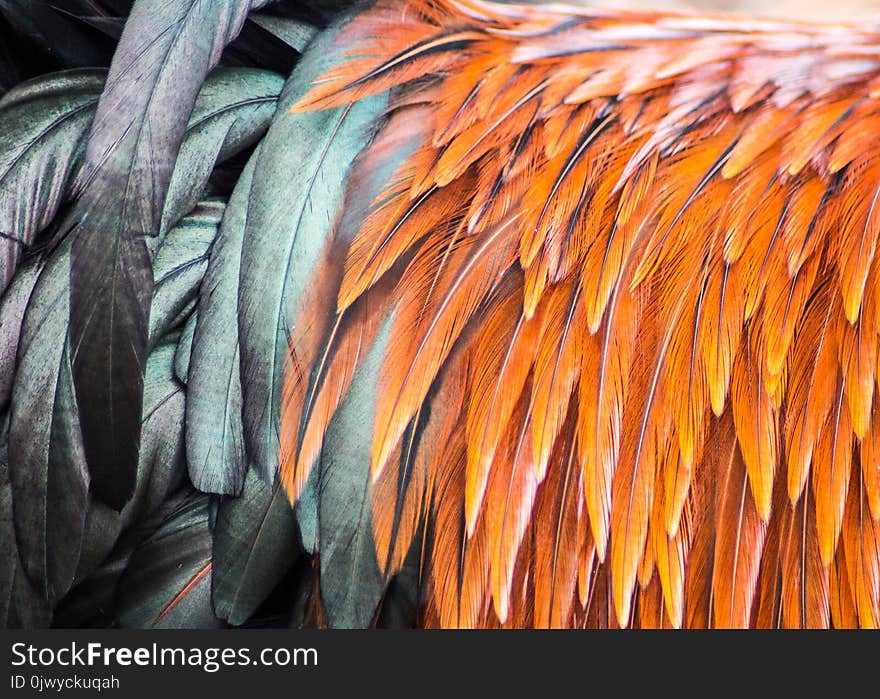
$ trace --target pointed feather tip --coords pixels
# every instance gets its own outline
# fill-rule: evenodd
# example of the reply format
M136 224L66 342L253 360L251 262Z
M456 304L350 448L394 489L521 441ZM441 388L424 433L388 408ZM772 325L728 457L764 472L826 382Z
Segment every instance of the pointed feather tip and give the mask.
M848 288L845 284L842 291L843 296L845 317L850 325L854 326L859 319L864 293L864 287L867 280L866 276L861 285L854 288Z
M605 522L602 526L591 516L589 520L595 551L595 555L600 565L606 562L608 547L608 536L609 522Z
M306 487L311 470L314 465L314 461L305 469L301 459L297 464L295 469L291 465L293 462L290 454L286 457L282 456L276 476L288 502L292 506L296 504Z
M770 519L772 506L772 499L773 481L772 476L768 484L762 480L756 485L750 474L749 479L749 483L758 514L763 522L768 523Z
M789 501L792 507L796 507L805 487L809 473L809 465L812 460L812 449L804 456L806 467L801 467L789 460L787 471L787 490Z
M850 410L850 416L853 432L858 442L860 442L867 437L871 428L870 403L866 405L851 405ZM853 403L858 403L854 399Z
M618 625L622 629L626 629L629 627L632 608L632 598L634 583L630 586L630 590L627 592L624 585L619 580L619 576L615 576L612 581L614 607Z
M709 382L710 402L711 408L715 417L720 418L723 414L727 398L728 386L714 381Z
M820 558L824 567L827 568L832 564L836 550L837 544L837 537L833 531L829 531L829 528L819 526L819 546Z
M682 629L683 621L683 605L681 599L674 600L670 600L668 596L664 594L664 605L669 622L673 628L673 629L678 630Z
M371 458L370 469L370 476L371 486L376 486L383 473L394 447L386 445L386 439L375 443Z
M493 609L501 625L506 624L509 613L509 601L505 595L497 595L493 594Z
M481 507L484 499L486 483L484 478L483 484L477 482L470 474L475 472L476 466L468 463L466 472L465 491L465 519L467 536L469 540L474 536L481 511ZM488 468L484 471L488 474Z

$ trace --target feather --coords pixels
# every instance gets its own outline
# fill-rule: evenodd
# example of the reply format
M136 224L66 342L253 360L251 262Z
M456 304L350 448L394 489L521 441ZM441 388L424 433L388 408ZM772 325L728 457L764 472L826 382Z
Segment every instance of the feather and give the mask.
M844 401L842 381L838 381L838 386L817 445L812 476L812 488L816 504L817 526L821 559L824 565L828 566L832 560L843 521L845 502L849 484L852 458L853 437L850 419Z
M718 479L715 552L712 576L712 597L715 628L743 628L749 625L767 524L760 517L751 489L749 476L742 455L728 424L722 427L724 431L719 439L717 458ZM722 420L730 421L726 415Z
M581 338L587 334L586 329L585 309L579 288L573 288L568 285L561 285L549 291L539 341L535 351L534 377L529 411L532 419L532 449L534 457L533 468L538 482L544 479L553 446L566 418L565 408L577 384L580 373L580 359L583 354Z
M395 345L402 335L410 339L404 360L385 363L383 371L383 383L386 387L377 407L376 420L376 439L371 459L373 479L377 477L418 405L426 394L438 370L467 321L500 281L513 262L513 249L507 232L516 223L514 218L500 224L480 238L448 242L440 236L421 258L413 261L399 284L408 291L392 331L392 341ZM447 246L451 260L446 264L438 261L446 258Z
M142 447L139 454L137 486L134 495L120 514L123 528L131 527L159 509L166 500L186 478L186 466L184 444L184 416L186 397L184 389L174 376L174 361L176 349L173 339L161 344L150 353L145 369L144 406L142 424ZM83 557L91 546L91 538L87 535L84 542ZM84 578L84 572L80 570L77 578ZM102 559L96 556L93 564L99 563ZM81 557L80 568L84 565Z
M788 491L792 504L799 500L806 483L821 429L832 403L837 384L836 338L833 332L834 307L827 284L818 287L812 301L805 310L793 352L793 359L790 371L792 388L788 393L788 404L785 423L785 449L788 467L787 474Z
M135 549L118 584L115 603L117 623L124 628L184 628L196 626L204 628L222 628L222 622L214 616L211 601L211 533L209 527L209 495L189 493L169 501L157 518L160 523L157 529Z
M830 620L828 573L820 558L816 522L815 507L808 490L795 507L786 505L786 540L782 548L782 600L781 609L783 625L787 628L828 628Z
M337 317L307 389L303 379L292 379L285 388L282 404L282 420L293 422L299 416L300 430L281 433L281 460L280 475L292 501L305 489L314 462L320 453L323 436L335 411L348 389L354 373L362 362L388 312L383 302L385 294L381 288L375 288L363 296L353 305ZM289 374L295 374L295 368Z
M342 203L347 174L386 101L380 97L331 111L289 115L288 108L304 95L310 82L333 60L332 35L322 34L306 53L285 86L279 101L279 107L257 157L250 192L241 204L247 207L238 294L238 317L244 409L244 435L248 458L269 483L275 478L279 456L282 387L289 350L298 361L311 362L317 355L329 320L320 312L334 309L339 274L322 263L331 248L333 228ZM292 171L297 171L297 179L286 185Z
M849 198L856 210L844 210L844 214L841 218L842 229L840 233L840 255L839 270L845 313L848 321L853 324L859 315L867 285L869 274L873 264L880 227L880 184L872 191L865 192L861 186L850 190ZM870 173L876 178L879 173Z
M534 474L531 438L531 427L527 407L527 394L524 393L512 416L493 463L487 488L485 513L490 562L490 586L495 613L503 625L511 616L511 601L517 557L529 522L538 484Z
M407 558L414 550L422 554L418 535L421 527L425 526L427 479L427 462L419 453L423 446L426 435L422 433L423 421L419 419L408 429L401 446L399 457L395 456L374 487L372 493L372 521L377 559L384 575L389 578L396 575L406 567Z
M722 485L711 478L700 477L694 480L692 510L694 519L691 523L692 537L685 572L684 614L683 623L686 628L710 628L712 623L713 589L716 533L716 486ZM699 465L701 475L714 473L717 459L724 458L725 453L730 447L729 422L725 419L712 421L702 461Z
M15 508L16 537L27 574L47 601L54 602L72 586L82 540L90 482L79 436L79 424L71 373L71 352L67 341L70 246L66 244L42 270L25 312L18 352L19 358L12 390L9 456L10 472Z
M216 165L249 148L263 136L275 110L277 99L283 84L282 77L268 71L239 68L218 68L209 75L197 96L168 186L168 190L161 216L159 235L163 235L184 215L191 211L202 196L212 171Z
M673 628L681 628L684 614L685 574L690 544L688 526L680 526L674 535L668 535L660 521L651 526L652 541L648 544L652 547L657 570L657 576L666 615L666 623ZM662 499L661 504L655 505L662 513Z
M671 343L682 306L679 302L671 313L673 317L655 351L646 337L646 354L634 371L645 377L639 396L629 404L634 427L625 434L622 449L622 462L615 471L612 487L611 514L611 552L612 590L618 625L625 628L632 609L632 597L638 569L644 553L648 532L648 522L653 502L655 477L658 471L658 455L663 453L669 424L656 408L664 404L664 384L662 380Z
M857 439L864 439L869 428L875 383L875 373L878 359L876 307L874 299L870 297L863 303L856 319L851 323L839 323L843 327L838 331L840 368L843 375L847 406L853 430Z
M21 562L14 532L13 495L9 480L6 438L0 450L0 628L7 629L24 628L48 628L51 616L51 608L39 590L31 584ZM8 428L4 426L4 439Z
M596 548L588 521L586 508L581 497L578 506L578 513L576 525L577 547L577 599L580 604L581 610L585 611L591 603L591 597L595 581L596 559ZM582 496L583 486L579 484L579 491Z
M239 344L236 308L239 285L239 272L246 217L247 200L257 156L256 152L249 160L227 204L216 239L211 248L208 263L200 289L197 309L198 319L194 330L187 382L186 423L186 451L190 477L194 485L202 491L223 494L240 494L247 467L244 449Z
M115 547L106 560L83 581L74 587L69 594L62 599L54 611L52 621L55 628L107 628L113 625L115 608L114 599L119 581L129 561L136 543L137 535L144 536L135 529L129 531Z
M487 617L490 599L489 580L490 554L484 517L480 518L472 534L467 533L463 507L466 499L465 428L459 412L465 402L464 381L471 356L460 352L453 355L432 396L430 414L420 434L416 458L426 471L426 508L429 518L426 523L422 565L427 568L428 605L435 610L441 627L474 628L481 626ZM438 453L444 456L440 459L435 458Z
M143 1L135 3L120 40L97 110L86 150L79 198L64 227L74 229L71 255L70 328L73 371L85 450L93 492L110 506L120 510L132 494L135 484L150 298L153 282L146 238L156 235L175 161L197 93L209 69L218 61L223 47L238 33L249 9L263 4L263 0L239 0L230 8L190 1L163 6L160 12Z
M174 373L175 377L181 384L186 385L188 381L189 368L191 359L194 335L198 318L198 314L195 310L187 320L182 330L175 355L174 366Z
M852 595L843 547L840 547L830 568L829 581L829 593L831 608L831 618L835 629L853 629L858 628L858 617Z
M384 192L382 204L374 207L367 218L357 230L348 252L346 267L340 289L339 308L343 309L373 284L399 260L417 239L444 222L454 218L468 194L470 182L467 177L441 190L432 190L412 201L403 196L404 192L395 190ZM382 133L393 133L392 129L405 128L396 121L390 121ZM407 119L424 120L425 114L407 114Z
M742 457L749 475L750 489L762 520L766 521L770 514L773 482L779 452L778 415L761 375L759 353L749 346L750 338L746 337L740 352L734 364L731 394L732 410Z
M526 318L518 311L520 303L515 294L494 306L495 310L484 318L482 328L475 342L475 355L472 365L474 374L471 380L473 390L467 411L468 457L465 497L465 512L469 536L473 535L484 498L491 466L496 450L531 370L540 317Z
M592 534L600 561L604 560L607 542L611 510L612 484L620 452L624 410L627 394L628 376L632 362L639 315L637 299L625 292L613 297L597 349L594 353L588 342L581 373L584 378L579 384L579 412L578 435L581 463L583 468L585 497Z
M433 495L433 521L429 565L429 601L437 610L440 626L447 628L478 628L486 617L488 601L489 553L486 528L480 523L471 537L467 536L461 515L464 496L464 452L460 429L454 433L458 440L449 442L449 457L440 464L434 480Z
M16 368L17 353L20 342L25 313L33 291L43 269L43 263L36 259L23 266L15 276L12 283L0 301L0 408L8 409L11 397Z
M859 452L863 483L869 508L874 520L880 520L880 427L880 402L875 398L874 405L872 409L870 426L867 434L860 444Z
M842 532L842 547L846 562L846 568L853 602L860 627L876 629L880 626L880 525L871 518L861 474L857 471L850 480Z
M378 399L380 366L388 346L392 318L382 326L328 427L320 462L317 487L317 514L321 588L326 620L331 627L358 628L369 626L384 592L384 581L379 568L372 532L371 482L368 457L373 429L373 412Z
M145 385L142 427L143 441L139 456L136 489L132 497L120 513L90 496L88 504L75 576L75 587L61 603L65 604L68 597L86 593L80 590L104 569L105 561L113 552L129 546L130 532L157 511L185 480L183 418L185 407L185 396L181 386L173 377L174 340L161 343L151 353L145 367Z
M535 525L534 573L535 577L534 610L534 623L536 627L559 628L567 625L578 577L578 564L577 509L581 495L577 487L579 471L574 450L574 440L560 438L557 442L547 476L539 488L533 521ZM574 426L573 416L569 415L567 423L561 427L564 435L569 435Z
M164 236L153 258L154 285L150 307L150 316L148 334L148 346L151 350L161 338L187 318L195 306L200 286L208 265L209 251L217 235L217 230L224 212L225 205L223 201L210 200L203 202Z
M51 222L69 195L69 187L82 162L85 138L92 121L105 76L102 70L91 69L61 72L20 84L0 99L0 234L0 290L5 290L17 268L24 250L33 243L35 236Z
M216 616L234 625L241 625L249 619L296 561L298 552L298 533L292 510L281 487L269 488L252 468L246 476L242 493L239 497L224 499L219 505L213 537L212 572L212 599Z

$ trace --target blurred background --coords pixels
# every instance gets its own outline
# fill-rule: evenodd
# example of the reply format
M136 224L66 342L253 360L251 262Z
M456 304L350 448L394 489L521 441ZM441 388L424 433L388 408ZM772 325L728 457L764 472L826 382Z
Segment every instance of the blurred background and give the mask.
M626 9L668 9L717 10L743 12L800 19L843 20L873 14L880 15L880 0L578 0L578 4L590 6Z

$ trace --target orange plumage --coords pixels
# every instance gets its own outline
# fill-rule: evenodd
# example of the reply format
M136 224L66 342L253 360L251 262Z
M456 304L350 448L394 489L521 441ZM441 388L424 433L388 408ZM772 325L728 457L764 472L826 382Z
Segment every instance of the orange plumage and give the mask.
M400 160L355 230L339 230L321 284L334 280L335 294L315 295L305 326L317 333L298 350L285 393L282 476L292 500L298 497L336 406L382 323L391 323L380 373L371 450L376 556L386 577L399 571L412 538L424 537L419 573L429 583L423 623L446 626L878 626L880 615L880 399L877 395L880 286L875 256L880 223L880 26L791 23L770 20L499 5L476 0L382 1L350 20L337 39L348 55L318 80L294 110L335 108L390 89L388 108L349 176L352 198L381 162Z

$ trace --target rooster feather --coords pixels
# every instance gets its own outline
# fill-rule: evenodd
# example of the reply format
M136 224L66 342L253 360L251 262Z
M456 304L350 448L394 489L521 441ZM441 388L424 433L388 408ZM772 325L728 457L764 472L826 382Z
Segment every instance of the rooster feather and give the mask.
M877 627L880 623L880 142L880 22L819 24L712 14L628 12L470 0L252 0L218 4L191 0L67 0L60 4L0 2L0 626L642 627Z
M401 3L382 0L347 23L336 40L345 53L292 109L292 115L343 106L383 93L389 102L352 170L350 188L371 176L371 154L399 138L407 147L336 263L343 267L334 298L321 311L332 328L323 343L339 360L314 363L314 381L343 387L357 360L348 347L362 341L361 303L384 307L393 319L381 366L369 447L372 483L377 484L418 430L416 450L428 473L419 516L429 531L427 618L440 623L571 626L594 621L593 608L612 605L618 626L641 622L750 626L761 602L787 626L829 626L830 588L849 587L861 624L872 625L877 616L876 469L877 292L875 254L880 224L877 130L869 127L880 115L880 27L649 13L626 14L457 0ZM290 392L283 432L313 436L329 421ZM406 493L384 486L373 491L374 521L388 521ZM579 572L596 553L591 578L608 579L574 598ZM303 461L288 456L281 464L284 483L303 483ZM376 557L391 558L389 537L378 537ZM445 580L450 564L458 567L457 595ZM445 429L419 428L426 412ZM458 564L438 553L453 545ZM847 568L834 565L843 549ZM455 382L455 400L442 386Z

